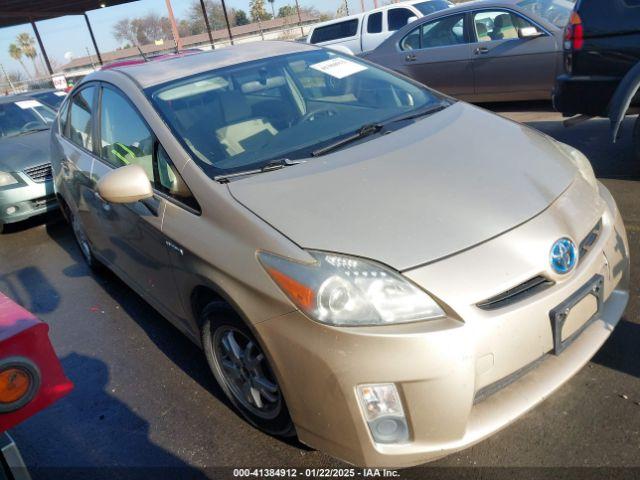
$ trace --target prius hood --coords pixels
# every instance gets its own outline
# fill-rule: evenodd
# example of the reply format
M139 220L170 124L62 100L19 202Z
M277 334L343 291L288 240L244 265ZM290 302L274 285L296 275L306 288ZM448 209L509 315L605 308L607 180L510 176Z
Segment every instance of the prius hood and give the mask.
M577 171L569 159L545 136L529 128L467 104L459 102L444 110L397 131L295 166L234 181L229 184L230 191L237 200L301 247L349 254L374 259L400 270L406 270L456 253L490 239L523 223L542 212L569 187Z
M0 171L11 172L17 172L35 166L41 165L50 162L50 145L49 147L50 134L50 130L44 130L11 137L4 137L0 138Z

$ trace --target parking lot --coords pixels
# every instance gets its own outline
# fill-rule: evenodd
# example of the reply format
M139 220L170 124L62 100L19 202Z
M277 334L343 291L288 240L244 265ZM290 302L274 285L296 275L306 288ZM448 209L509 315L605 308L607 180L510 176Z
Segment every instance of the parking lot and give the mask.
M292 442L284 442L261 433L242 420L227 403L209 371L202 353L189 341L111 273L93 274L84 264L69 229L61 220L40 218L8 229L0 238L0 289L51 325L50 336L66 372L77 386L70 396L16 428L12 433L35 479L61 477L54 467L103 468L87 478L118 478L103 467L172 467L213 476L214 467L321 467L342 465L336 460ZM508 428L476 446L430 465L434 466L461 467L499 466L504 467L640 467L640 259L640 164L633 162L631 139L632 119L626 121L623 139L616 145L609 144L609 121L596 119L565 130L561 117L547 103L487 106L501 114L532 126L587 153L598 176L612 192L625 219L632 255L632 296L627 312L613 335L592 362L548 400Z

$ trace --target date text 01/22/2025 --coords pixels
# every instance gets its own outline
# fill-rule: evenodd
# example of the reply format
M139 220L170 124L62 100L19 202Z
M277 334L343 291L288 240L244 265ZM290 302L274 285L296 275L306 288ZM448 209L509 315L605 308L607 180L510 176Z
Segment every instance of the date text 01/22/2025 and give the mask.
M252 469L245 468L241 469L233 469L233 476L236 478L249 477L256 477L263 478L276 477L294 478L298 477L305 478L355 478L359 477L364 478L395 478L400 476L399 472L395 470L371 468L358 469L354 468L309 468L305 469L287 468L256 468Z

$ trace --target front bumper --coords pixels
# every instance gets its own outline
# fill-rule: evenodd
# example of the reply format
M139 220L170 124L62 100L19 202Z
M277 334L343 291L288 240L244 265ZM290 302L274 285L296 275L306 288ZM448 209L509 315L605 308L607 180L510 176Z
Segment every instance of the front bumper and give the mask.
M55 210L58 206L55 195L53 181L50 180L40 183L33 182L29 177L22 173L17 173L21 183L7 187L0 188L0 224L6 224L18 222L40 214Z
M255 326L272 360L301 442L357 465L398 468L427 462L467 447L500 430L550 395L588 362L606 340L624 312L628 300L629 262L625 229L612 197L601 185L601 196L595 197L584 182L576 181L570 190L545 212L526 224L470 250L404 274L451 307L449 318L436 321L385 327L334 328L318 324L297 311L259 324ZM515 270L524 280L547 271L550 238L581 238L602 217L603 229L598 241L571 275L555 279L556 285L519 303L490 312L476 307L479 302L513 285ZM394 382L402 398L410 432L410 442L397 445L375 444L357 402L356 385ZM592 322L562 354L553 356L553 338L549 313L596 275L604 275L604 304ZM567 225L566 218L581 218L580 226ZM497 384L491 395L479 395Z

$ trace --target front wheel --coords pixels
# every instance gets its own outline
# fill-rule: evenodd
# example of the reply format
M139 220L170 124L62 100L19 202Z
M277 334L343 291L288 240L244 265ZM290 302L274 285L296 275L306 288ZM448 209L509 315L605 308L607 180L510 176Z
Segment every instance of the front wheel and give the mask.
M225 304L214 302L205 308L203 316L202 342L208 363L216 379L224 392L232 403L250 423L268 434L287 437L295 435L295 430L289 414L279 385L267 358L253 334L231 309Z

